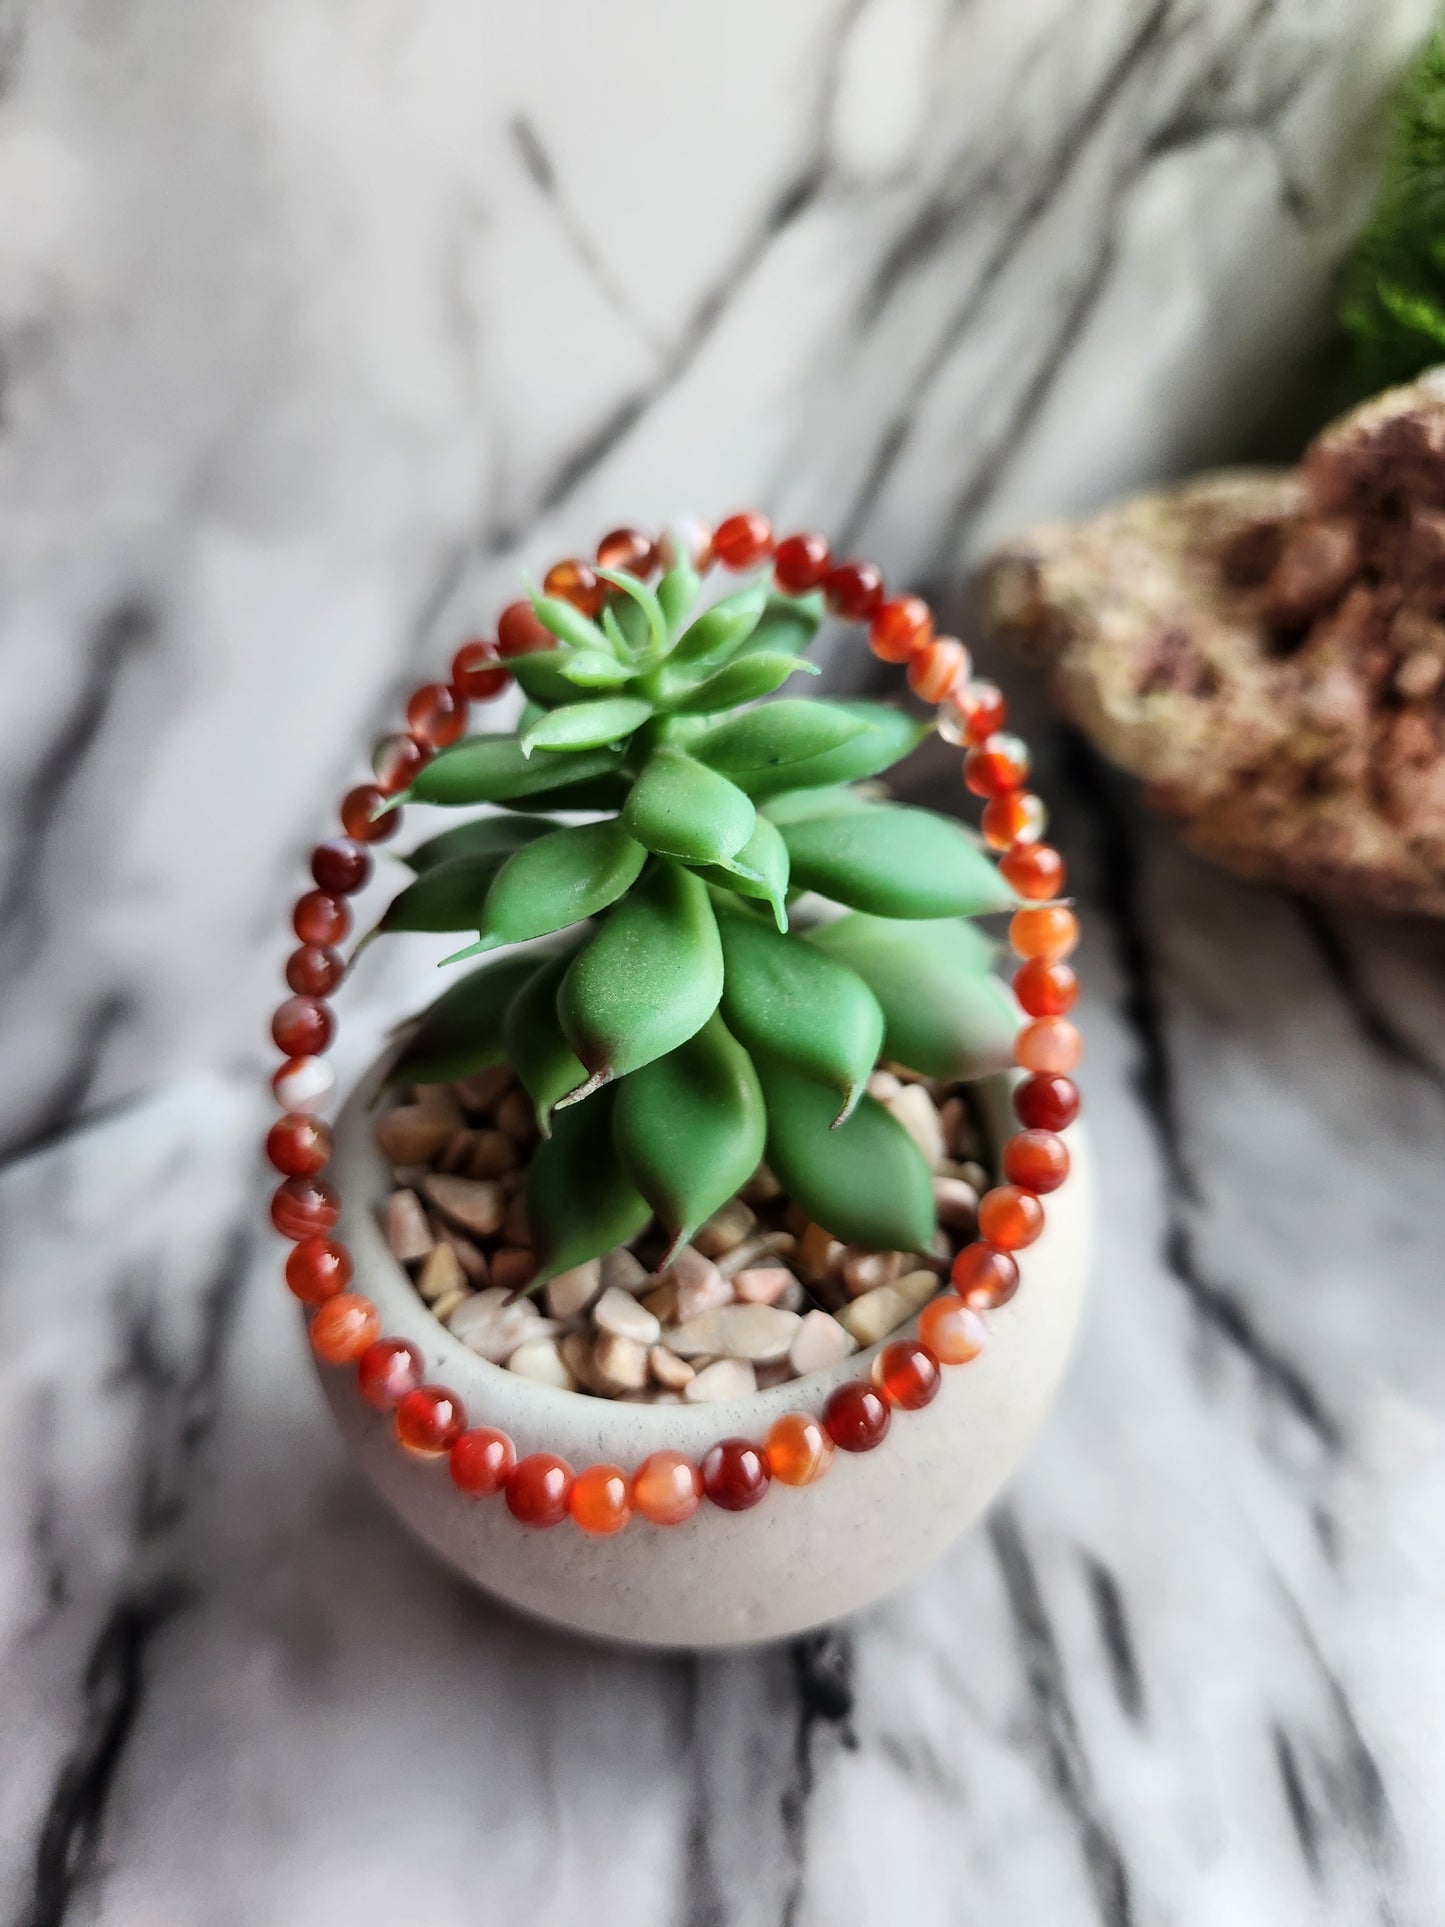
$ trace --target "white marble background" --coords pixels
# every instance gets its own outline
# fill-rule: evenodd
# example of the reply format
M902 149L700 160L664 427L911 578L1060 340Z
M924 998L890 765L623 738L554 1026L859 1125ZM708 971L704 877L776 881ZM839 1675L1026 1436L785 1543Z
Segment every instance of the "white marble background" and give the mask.
M259 1044L299 856L401 689L539 564L619 519L759 500L857 539L895 572L947 579L1002 528L1243 447L1309 361L1331 271L1370 192L1364 124L1425 10L1411 0L908 0L670 5L54 0L0 7L0 690L9 727L0 828L0 1092L8 1150L0 1177L0 1919L25 1927L491 1926L1036 1927L1435 1926L1445 1915L1444 974L1440 932L1326 914L1206 871L1046 723L1044 787L1060 811L1086 916L1088 1098L1104 1192L1094 1306L1065 1400L1015 1493L933 1575L863 1621L783 1651L693 1662L588 1651L507 1618L416 1558L347 1468L310 1387L258 1207ZM405 986L379 974L347 1049Z

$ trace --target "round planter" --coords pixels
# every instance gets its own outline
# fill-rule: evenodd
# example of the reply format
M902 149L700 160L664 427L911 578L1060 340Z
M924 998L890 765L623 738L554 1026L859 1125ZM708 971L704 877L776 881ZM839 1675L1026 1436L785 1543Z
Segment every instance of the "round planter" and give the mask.
M320 1382L349 1448L403 1522L465 1577L516 1607L585 1634L658 1647L721 1647L786 1637L867 1606L926 1567L980 1514L1022 1460L1054 1397L1071 1347L1084 1291L1092 1213L1087 1143L1077 1125L1068 1133L1074 1164L1067 1184L1050 1198L1045 1232L1021 1257L1022 1285L1011 1303L985 1315L990 1342L973 1363L946 1369L940 1395L921 1412L898 1411L882 1447L863 1456L837 1452L827 1477L809 1488L774 1486L757 1509L734 1515L705 1502L686 1525L661 1529L639 1518L612 1539L587 1537L567 1522L544 1531L520 1525L499 1498L473 1500L456 1492L443 1461L416 1461L398 1448L389 1419L362 1401L350 1372L320 1368ZM475 1355L438 1324L383 1241L374 1215L389 1178L372 1138L371 1100L381 1067L364 1079L338 1119L333 1169L344 1202L339 1233L354 1254L356 1285L377 1305L385 1333L415 1343L432 1378L461 1396L471 1424L491 1424L510 1434L520 1455L546 1448L578 1467L606 1461L630 1470L654 1450L675 1449L697 1460L720 1438L736 1434L760 1440L775 1417L793 1409L818 1413L836 1385L868 1373L874 1352L738 1401L697 1406L618 1403L536 1385ZM1013 1128L1006 1076L981 1085L990 1129L998 1142Z

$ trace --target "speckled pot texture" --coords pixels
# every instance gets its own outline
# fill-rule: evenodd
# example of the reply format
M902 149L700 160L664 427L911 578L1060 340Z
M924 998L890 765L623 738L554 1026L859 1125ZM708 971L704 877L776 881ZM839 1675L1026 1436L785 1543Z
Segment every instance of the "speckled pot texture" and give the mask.
M862 1456L838 1452L825 1479L801 1490L775 1484L759 1507L737 1515L705 1503L686 1525L659 1528L638 1517L611 1539L585 1536L569 1522L543 1530L519 1525L500 1498L472 1500L454 1490L444 1461L419 1463L397 1447L388 1418L361 1400L349 1371L318 1367L323 1391L358 1462L408 1528L473 1583L528 1613L591 1636L655 1647L706 1648L762 1642L789 1636L864 1608L924 1569L975 1520L1018 1467L1055 1397L1081 1312L1090 1240L1091 1184L1087 1142L1077 1125L1068 1134L1074 1164L1068 1183L1048 1200L1046 1230L1021 1257L1022 1284L1012 1303L986 1315L990 1342L969 1365L946 1368L940 1395L921 1412L898 1412L882 1446ZM464 1400L469 1423L499 1426L523 1454L550 1449L577 1467L608 1461L630 1470L656 1449L675 1449L697 1460L720 1438L737 1434L761 1441L773 1419L790 1409L819 1413L834 1386L869 1372L874 1351L739 1401L696 1406L619 1403L538 1385L481 1359L437 1323L382 1240L374 1210L388 1188L388 1172L373 1143L368 1103L376 1072L355 1093L338 1121L333 1172L344 1200L339 1234L355 1256L356 1284L379 1308L384 1332L417 1345L429 1380L444 1383ZM982 1087L985 1111L996 1141L1010 1130L1009 1081L1001 1076Z

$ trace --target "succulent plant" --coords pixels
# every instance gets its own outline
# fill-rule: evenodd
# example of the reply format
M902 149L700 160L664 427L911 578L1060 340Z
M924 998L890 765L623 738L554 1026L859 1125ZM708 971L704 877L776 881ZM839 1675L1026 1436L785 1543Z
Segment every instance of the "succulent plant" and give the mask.
M821 621L821 602L747 585L698 613L699 578L682 560L652 588L630 575L602 570L611 589L596 621L558 597L533 595L534 614L555 644L509 660L528 702L515 733L475 735L439 752L406 794L426 804L499 807L425 841L406 860L416 875L385 912L380 930L477 932L448 962L500 951L454 983L419 1020L392 1069L398 1082L459 1079L506 1060L534 1099L542 1137L528 1178L528 1211L542 1281L636 1235L655 1214L676 1246L745 1184L764 1157L795 1203L844 1242L881 1249L927 1249L936 1232L931 1174L913 1139L866 1087L881 1059L939 1078L972 1078L1009 1063L1017 1015L989 967L991 945L966 919L1011 908L1017 900L970 833L951 819L887 801L871 782L918 744L924 726L885 704L775 696L793 675L816 672L803 656Z

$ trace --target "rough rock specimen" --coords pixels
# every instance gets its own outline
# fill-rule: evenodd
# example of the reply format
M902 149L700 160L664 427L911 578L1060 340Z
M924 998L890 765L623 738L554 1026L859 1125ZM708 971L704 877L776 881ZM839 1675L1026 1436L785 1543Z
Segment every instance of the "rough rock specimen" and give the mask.
M1357 408L1321 433L1295 471L1219 473L1130 501L1083 524L1046 526L1014 542L989 564L983 586L993 632L1051 666L1060 704L1106 755L1144 780L1151 803L1181 820L1188 840L1203 853L1249 876L1358 904L1445 916L1445 367Z

